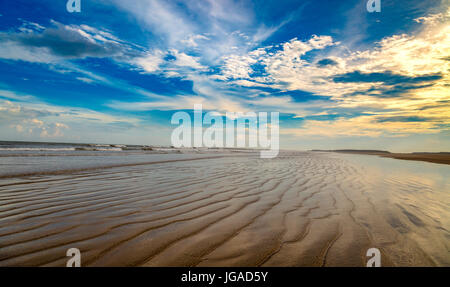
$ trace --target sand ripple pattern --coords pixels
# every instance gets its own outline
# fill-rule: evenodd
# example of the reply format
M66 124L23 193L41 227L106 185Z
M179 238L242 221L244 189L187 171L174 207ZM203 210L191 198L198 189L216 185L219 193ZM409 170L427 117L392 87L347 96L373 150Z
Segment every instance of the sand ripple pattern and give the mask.
M340 158L320 153L284 153L274 160L264 160L257 157L229 157L112 168L68 174L35 176L0 180L0 266L66 266L66 249L74 247L82 251L82 266L365 266L367 248L376 247L382 251L383 266L450 266L449 199L448 192L436 191L426 184L405 178L371 178L359 167Z

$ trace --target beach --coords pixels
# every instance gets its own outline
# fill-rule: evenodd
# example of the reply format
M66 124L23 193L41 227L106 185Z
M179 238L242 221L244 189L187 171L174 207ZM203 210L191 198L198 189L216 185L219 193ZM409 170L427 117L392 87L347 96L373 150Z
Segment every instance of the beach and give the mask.
M386 151L370 150L328 150L330 151L312 150L318 152L329 152L349 154L354 154L373 155L403 160L417 161L421 161L434 163L441 164L445 164L450 165L450 152L424 152L402 153L394 153Z
M381 252L382 266L450 266L450 166L430 163L407 161L363 155L282 151L276 159L261 159L258 152L208 151L188 151L149 153L139 151L123 154L105 151L78 154L73 151L56 152L47 150L42 155L34 151L25 155L12 151L0 158L0 266L66 266L66 250L77 247L81 252L82 266L366 266L368 248L378 248Z

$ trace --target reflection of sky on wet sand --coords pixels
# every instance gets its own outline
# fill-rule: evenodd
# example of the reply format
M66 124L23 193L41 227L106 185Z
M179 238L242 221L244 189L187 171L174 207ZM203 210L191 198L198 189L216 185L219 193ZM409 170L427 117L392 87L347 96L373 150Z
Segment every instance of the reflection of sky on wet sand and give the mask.
M432 163L420 161L402 160L382 157L371 155L343 154L339 154L338 156L350 161L358 164L372 177L378 176L384 178L388 177L401 178L407 178L431 187L436 188L436 191L450 191L450 165Z
M369 155L336 154L332 157L339 157L360 167L369 187L363 191L370 194L371 200L389 224L398 232L417 243L425 252L448 261L448 254L437 252L437 246L449 250L450 236L450 166L418 161L400 160Z

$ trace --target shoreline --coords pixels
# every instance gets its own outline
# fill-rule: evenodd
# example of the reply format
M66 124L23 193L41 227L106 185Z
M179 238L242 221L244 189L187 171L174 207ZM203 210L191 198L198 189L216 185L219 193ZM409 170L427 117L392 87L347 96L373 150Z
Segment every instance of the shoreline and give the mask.
M404 160L421 161L440 164L445 164L450 165L450 154L446 154L432 153L429 154L425 153L391 153L393 154L383 155L379 155L382 157L394 158L395 159Z
M393 153L386 151L370 151L360 150L362 151L354 150L311 150L314 152L328 152L348 154L374 155L381 157L390 158L401 160L420 161L441 164L445 164L450 165L450 153L443 152L437 153L418 152L412 153Z

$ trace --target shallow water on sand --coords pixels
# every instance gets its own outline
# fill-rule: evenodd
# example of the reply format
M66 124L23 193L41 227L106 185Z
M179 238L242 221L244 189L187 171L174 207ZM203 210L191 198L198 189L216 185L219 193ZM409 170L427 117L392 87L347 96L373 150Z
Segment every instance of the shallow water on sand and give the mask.
M141 165L133 165L133 159L128 157L126 165L109 168L79 171L61 174L38 174L0 179L0 266L64 266L67 259L65 255L68 248L78 248L82 251L82 266L365 266L367 249L374 247L381 249L383 266L450 266L450 208L450 166L366 156L321 153L283 152L277 159L267 160L251 156L217 155L191 161L199 155L159 155L175 157L169 162L156 161L152 164L137 161Z

